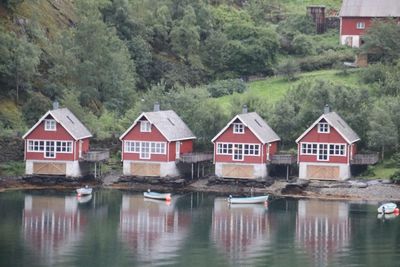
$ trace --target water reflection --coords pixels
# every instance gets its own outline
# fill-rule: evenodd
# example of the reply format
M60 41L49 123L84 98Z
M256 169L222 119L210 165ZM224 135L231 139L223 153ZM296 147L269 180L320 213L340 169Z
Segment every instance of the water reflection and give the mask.
M270 241L270 229L268 221L267 208L262 204L244 204L228 205L226 199L220 198L216 198L214 202L214 209L212 217L212 226L211 237L218 249L223 252L230 261L236 265L253 265L256 258Z
M51 265L55 262L60 259L60 255L70 250L75 242L79 240L82 234L84 227L87 223L87 218L78 211L78 201L76 197L72 196L65 196L61 197L53 196L45 196L25 195L23 214L23 238L35 255L40 257L46 264Z
M190 218L184 214L180 213L175 209L175 204L178 198L174 198L169 202L157 200L147 199L140 195L123 195L122 200L122 208L120 218L120 231L122 239L136 255L139 261L147 263L151 262L153 265L160 264L169 264L174 263L174 258L178 256L178 251L182 246L184 240L187 235L190 222Z
M349 221L349 204L345 202L323 201L313 200L298 200L298 211L296 221L296 239L300 247L306 249L311 254L316 266L326 266L330 261L331 257L341 249L345 247L349 244L351 233L351 229Z

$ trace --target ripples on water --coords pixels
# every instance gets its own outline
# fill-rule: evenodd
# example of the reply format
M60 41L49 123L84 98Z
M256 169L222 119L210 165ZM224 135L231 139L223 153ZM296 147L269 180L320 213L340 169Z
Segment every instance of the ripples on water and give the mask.
M69 193L35 191L25 192L8 192L0 194L0 266L191 266L377 266L399 266L400 218L377 218L376 211L377 204L365 204L329 201L280 199L270 202L268 207L261 205L227 205L226 199L208 194L196 193L176 196L169 202L144 199L141 194L107 190L95 192L93 197L79 198Z

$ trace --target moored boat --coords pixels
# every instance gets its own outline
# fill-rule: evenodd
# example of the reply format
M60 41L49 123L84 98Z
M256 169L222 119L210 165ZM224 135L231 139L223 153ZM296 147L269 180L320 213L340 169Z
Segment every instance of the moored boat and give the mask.
M77 191L78 196L91 195L92 193L92 188L91 188L87 186L84 187L76 189L76 193Z
M148 191L143 193L144 197L154 199L163 200L167 200L167 201L171 200L171 193L165 193L151 192L149 189Z
M397 211L398 213L397 205L394 203L386 203L384 204L383 204L377 209L378 213L383 213L388 214L393 213Z
M264 203L268 201L268 195L263 195L263 196L245 197L235 197L229 196L228 201L228 203L233 204L249 204Z

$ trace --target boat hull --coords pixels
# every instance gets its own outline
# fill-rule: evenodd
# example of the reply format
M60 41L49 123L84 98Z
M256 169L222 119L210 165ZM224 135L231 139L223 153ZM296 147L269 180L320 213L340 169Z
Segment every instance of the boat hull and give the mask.
M78 188L80 189L76 189L77 194L82 196L85 195L91 195L92 193L92 188Z
M387 214L394 213L397 207L398 206L394 203L386 203L382 205L377 209L378 213L383 213Z
M268 199L269 196L267 195L265 196L247 197L242 197L234 198L232 197L228 198L228 202L231 204L251 204L264 203L269 200Z
M169 193L163 193L149 192L145 192L143 193L144 197L152 199L165 200L171 200L171 194Z

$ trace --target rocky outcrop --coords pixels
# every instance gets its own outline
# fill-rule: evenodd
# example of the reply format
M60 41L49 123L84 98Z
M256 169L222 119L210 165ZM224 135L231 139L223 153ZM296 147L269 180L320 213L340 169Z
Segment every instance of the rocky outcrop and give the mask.
M24 142L22 138L18 137L4 137L0 138L0 163L4 162L15 161L20 161L24 159Z

